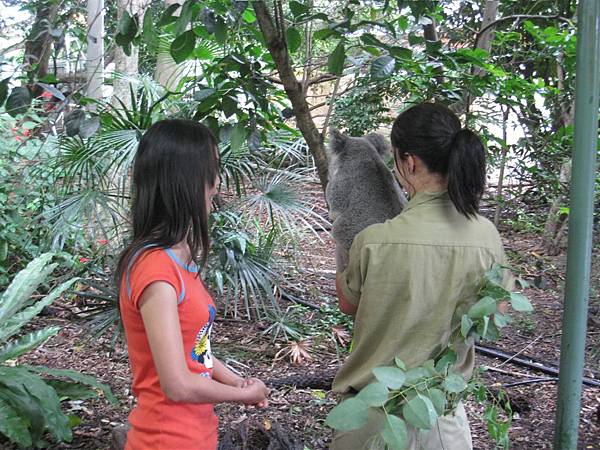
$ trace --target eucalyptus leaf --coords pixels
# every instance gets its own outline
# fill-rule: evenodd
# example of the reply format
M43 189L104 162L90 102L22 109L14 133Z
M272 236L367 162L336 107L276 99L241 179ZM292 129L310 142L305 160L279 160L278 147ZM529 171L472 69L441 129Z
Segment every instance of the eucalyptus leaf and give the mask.
M361 400L355 397L343 401L331 410L326 419L326 424L332 428L337 430L344 431L356 430L365 425L368 419L368 413L369 407Z
M362 389L356 397L364 402L371 407L383 406L388 398L388 390L385 384L381 382L375 382L368 385Z
M441 390L436 388L431 388L427 393L431 401L434 406L438 416L444 415L447 402L446 395Z
M295 19L297 19L301 16L309 13L309 7L305 4L298 1L297 1L291 0L288 5L292 14L293 15Z
M167 25L176 21L178 17L173 14L180 8L180 4L176 3L168 6L161 15L157 23L157 26L160 27ZM152 14L147 14L150 15Z
M391 389L399 389L404 385L406 378L405 372L397 367L377 367L372 371L376 378L382 383L386 386Z
M405 421L395 415L387 414L384 428L381 434L385 442L390 450L405 450L408 443L408 434Z
M214 94L217 91L213 88L205 88L199 90L194 93L194 100L199 101L199 102L204 100Z
M436 422L438 415L433 404L430 399L418 393L416 396L403 405L402 410L403 416L406 422L416 428L423 429L430 429Z
M233 152L235 152L240 149L246 138L247 133L245 124L240 122L235 125L232 132L231 137L231 148Z
M462 375L458 374L454 372L450 372L446 377L442 383L442 387L449 393L458 393L463 392L467 388L467 384Z

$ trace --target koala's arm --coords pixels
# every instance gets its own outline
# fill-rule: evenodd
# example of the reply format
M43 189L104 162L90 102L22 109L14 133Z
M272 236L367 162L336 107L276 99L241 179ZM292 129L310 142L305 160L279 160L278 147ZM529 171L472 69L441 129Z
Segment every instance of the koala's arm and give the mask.
M329 207L329 217L334 221L338 215L339 215L346 209L347 209L350 203L350 195L352 188L352 184L350 179L346 177L333 177L328 184L326 190L326 197Z

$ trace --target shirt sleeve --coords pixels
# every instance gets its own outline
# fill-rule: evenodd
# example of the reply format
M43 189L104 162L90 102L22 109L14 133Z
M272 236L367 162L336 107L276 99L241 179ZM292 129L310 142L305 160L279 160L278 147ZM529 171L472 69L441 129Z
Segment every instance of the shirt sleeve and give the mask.
M126 281L129 300L132 301L135 308L139 310L139 302L145 289L152 283L160 281L170 284L174 289L179 300L182 290L183 281L176 265L163 250L151 250L143 253L135 258L127 275Z
M349 253L348 265L339 277L341 290L345 300L355 306L358 306L361 294L363 279L361 267L363 263L361 256L363 252L363 239L359 233L355 238L351 246Z

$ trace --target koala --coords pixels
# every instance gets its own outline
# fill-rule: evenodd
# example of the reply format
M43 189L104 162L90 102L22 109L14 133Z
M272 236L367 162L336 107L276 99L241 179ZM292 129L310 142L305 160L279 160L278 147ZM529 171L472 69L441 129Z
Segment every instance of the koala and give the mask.
M398 215L406 203L406 199L393 175L384 162L384 158L390 154L390 146L381 134L372 133L360 138L347 136L333 129L330 136L329 181L326 190L326 197L329 207L329 215L333 223L333 236L336 242L336 263L339 273L347 267L349 251L354 238L360 231L370 225L383 222Z

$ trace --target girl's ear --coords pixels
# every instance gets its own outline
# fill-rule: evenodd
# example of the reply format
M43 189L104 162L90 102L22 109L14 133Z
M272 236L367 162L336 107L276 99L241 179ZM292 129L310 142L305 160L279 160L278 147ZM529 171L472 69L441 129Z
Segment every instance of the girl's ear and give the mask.
M407 167L410 174L414 174L415 172L416 167L417 163L414 156L412 154L408 154L406 161Z

